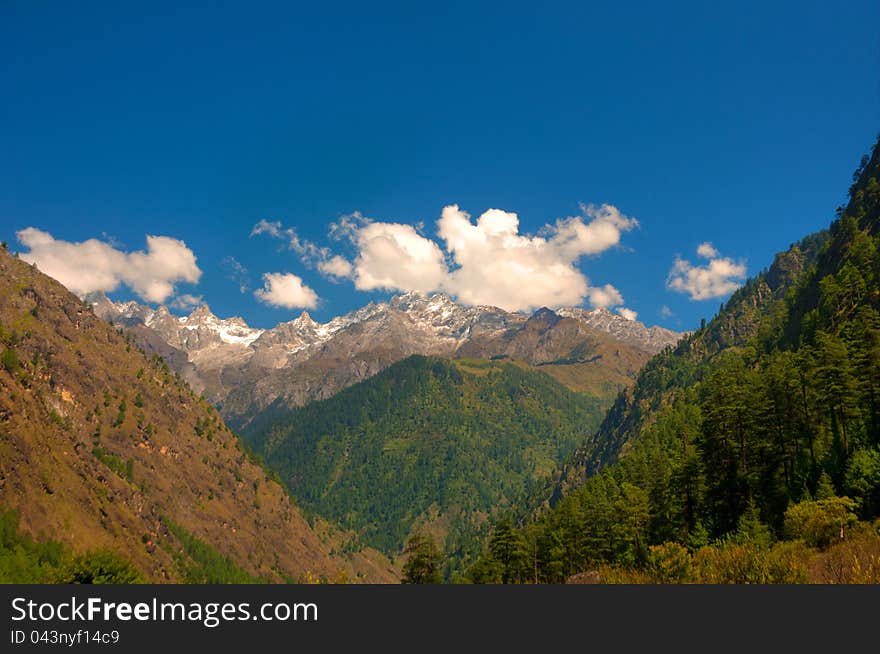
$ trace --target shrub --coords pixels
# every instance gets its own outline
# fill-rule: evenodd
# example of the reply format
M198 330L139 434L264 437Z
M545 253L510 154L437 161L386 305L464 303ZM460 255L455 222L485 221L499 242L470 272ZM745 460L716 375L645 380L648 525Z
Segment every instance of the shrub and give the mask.
M831 497L815 501L804 501L789 507L785 514L784 521L786 535L792 539L800 539L815 547L825 547L837 540L843 540L847 528L856 522L855 508L857 503L847 497Z
M880 452L876 449L863 449L854 453L849 462L845 476L845 484L847 492L858 502L860 512L865 518L880 513Z
M50 581L54 572L65 554L65 548L61 543L54 541L37 542L19 528L19 514L14 511L0 512L0 583L46 583Z
M693 580L698 583L723 584L782 584L805 583L808 578L808 568L809 550L801 543L777 543L768 549L753 543L737 543L732 541L702 548L693 555L694 572Z
M678 543L670 542L659 545L650 546L647 562L647 570L657 583L683 583L689 579L691 571L691 556L687 549Z
M92 454L100 461L120 477L129 481L133 480L133 467L134 463L133 459L124 460L100 447L96 446L92 449Z
M181 548L175 548L173 555L184 582L202 584L230 584L265 583L265 579L251 575L230 558L221 554L212 546L165 517L163 521L172 535L179 541Z
M817 567L820 575L819 583L865 584L880 584L880 535L877 526L863 525L861 529L856 531L845 541L833 545L822 554Z
M723 545L703 547L694 554L693 560L696 571L696 579L699 583L720 584L732 584L765 583L769 581L766 569L766 564L765 552L759 547L753 544L728 543Z
M54 582L61 584L132 584L141 583L141 577L131 563L112 552L100 551L76 556L69 562L61 567L56 574Z
M17 372L20 366L20 362L16 351L11 347L5 349L0 357L0 363L6 370L10 374Z

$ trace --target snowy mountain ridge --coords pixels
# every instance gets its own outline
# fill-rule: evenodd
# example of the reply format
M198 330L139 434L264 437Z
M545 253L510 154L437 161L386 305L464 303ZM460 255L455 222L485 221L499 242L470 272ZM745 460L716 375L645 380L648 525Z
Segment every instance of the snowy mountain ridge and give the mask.
M99 317L135 332L144 347L171 360L195 390L230 411L243 415L255 412L281 396L294 405L329 396L348 385L371 376L396 361L415 354L452 358L512 356L528 359L538 356L522 338L525 329L539 338L539 333L548 332L539 357L552 362L555 350L570 352L580 343L592 352L600 341L637 353L632 361L645 359L678 341L682 334L640 323L602 309L563 308L554 311L543 307L530 316L490 306L463 306L442 292L430 295L414 292L394 296L387 302L369 304L324 323L316 322L306 310L294 319L267 329L250 327L241 317L219 318L204 303L185 316L174 316L164 305L154 309L134 302L113 302L101 293L85 297Z

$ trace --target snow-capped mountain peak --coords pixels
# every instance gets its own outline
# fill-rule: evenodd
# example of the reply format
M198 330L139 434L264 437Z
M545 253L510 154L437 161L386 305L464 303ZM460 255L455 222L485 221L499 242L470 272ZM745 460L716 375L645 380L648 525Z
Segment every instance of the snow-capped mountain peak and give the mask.
M415 354L448 357L464 356L489 357L501 352L522 333L526 350L513 352L524 362L550 355L571 338L572 330L553 331L563 319L574 319L593 330L604 332L647 357L676 342L682 335L659 327L650 328L604 309L564 308L552 310L543 306L530 316L490 306L468 306L457 303L448 294L411 292L395 296L383 303L371 303L321 324L304 311L298 317L266 330L251 327L240 317L218 318L205 303L186 316L173 316L164 305L155 309L134 302L114 303L100 293L86 298L100 317L133 330L149 330L155 352L157 337L173 350L169 352L190 367L183 369L189 381L217 402L232 402L245 412L252 401L262 406L281 394L297 402L322 397L373 374L401 358ZM529 339L546 337L550 340L532 343ZM159 347L163 356L170 353Z
M313 329L317 328L320 324L313 320L308 312L304 310L299 317L292 321L295 324L304 328L309 328Z
M560 316L573 318L592 328L609 334L622 341L652 353L658 352L667 346L674 345L683 335L658 326L648 328L641 321L628 319L605 308L587 309L576 307L564 307L555 311Z
M155 309L134 302L114 303L100 293L88 298L98 316L139 333L147 349L170 358L193 386L232 413L244 415L281 397L293 405L326 397L381 370L396 361L412 355L486 358L503 355L529 362L566 359L580 344L571 339L590 338L589 330L606 332L632 352L624 361L641 361L678 340L681 335L659 327L650 328L604 309L565 308L553 310L542 306L530 316L490 306L469 306L457 303L448 294L411 292L397 295L382 303L371 303L321 324L304 311L297 317L268 329L251 328L241 317L218 318L207 305L198 306L188 316L173 316L164 305ZM570 320L576 320L590 329L571 329ZM610 374L623 374L615 367Z
M237 316L226 319L220 319L212 313L207 304L202 304L187 316L178 318L179 323L182 329L197 332L202 340L210 341L213 334L223 343L231 345L249 346L261 336L265 330L250 328L242 318Z
M378 337L394 314L403 314L410 325L425 337L447 343L460 343L477 334L493 333L523 323L529 318L523 314L507 312L496 307L460 305L444 292L429 294L413 291L394 296L386 303L378 304L371 302L360 309L334 318L326 323L316 322L306 310L296 318L270 329L251 328L241 317L219 319L206 304L201 304L187 316L174 317L164 305L154 310L134 301L114 303L101 293L91 294L85 298L104 319L127 324L142 324L155 330L172 346L190 352L219 344L249 348L281 346L289 355L325 343L340 332L356 325L370 324ZM563 307L555 310L541 308L532 315L532 319L557 316L575 319L593 329L607 333L620 340L652 353L676 342L682 334L659 327L647 327L641 322L625 318L604 308Z

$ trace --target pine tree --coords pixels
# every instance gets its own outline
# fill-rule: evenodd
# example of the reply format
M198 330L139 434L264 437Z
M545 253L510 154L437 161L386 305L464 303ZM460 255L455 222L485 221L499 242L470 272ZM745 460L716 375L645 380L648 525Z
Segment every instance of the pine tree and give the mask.
M824 500L836 496L836 493L830 477L827 472L822 472L818 481L815 494L815 500Z
M402 584L441 584L440 566L442 555L432 538L418 531L409 540L404 550L406 561L403 568Z

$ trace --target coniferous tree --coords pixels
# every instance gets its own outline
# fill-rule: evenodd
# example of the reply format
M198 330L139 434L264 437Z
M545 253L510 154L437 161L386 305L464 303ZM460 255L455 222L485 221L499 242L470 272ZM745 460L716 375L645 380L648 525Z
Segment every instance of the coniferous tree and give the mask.
M416 532L408 541L404 551L406 559L403 569L402 583L409 584L437 584L441 582L440 566L442 559L442 554L431 537L420 532Z
M635 387L620 394L598 433L584 449L580 478L563 492L564 497L527 527L537 546L535 579L555 582L589 569L633 570L667 579L680 578L685 569L694 581L791 582L807 578L804 548L836 548L853 534L864 543L841 553L852 574L842 574L840 561L833 563L836 580L876 580L876 528L870 523L880 517L880 140L871 157L862 161L847 204L827 231L808 237L777 257L772 267L748 282L723 305L720 314L674 347L661 352L643 368ZM689 568L682 552L669 542L683 544L693 559ZM858 529L850 529L857 517L867 522Z

